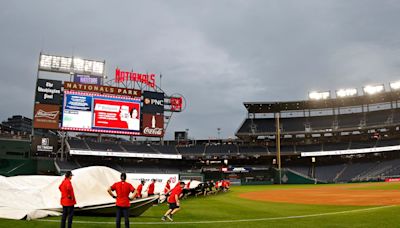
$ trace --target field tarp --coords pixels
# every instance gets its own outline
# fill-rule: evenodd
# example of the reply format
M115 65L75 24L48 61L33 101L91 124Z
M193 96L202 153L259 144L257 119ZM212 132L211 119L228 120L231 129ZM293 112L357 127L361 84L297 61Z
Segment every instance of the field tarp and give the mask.
M30 176L22 176L8 177L0 176L0 218L15 219L36 219L48 216L55 216L60 215L61 206L60 201L61 194L58 188L64 177L62 176L48 176L32 175ZM107 167L95 166L77 169L72 171L73 175L71 182L73 186L77 203L75 206L78 209L98 205L112 205L116 201L107 193L107 189L114 183L120 180L120 172ZM136 188L140 181L134 180L130 181L128 176L128 181Z

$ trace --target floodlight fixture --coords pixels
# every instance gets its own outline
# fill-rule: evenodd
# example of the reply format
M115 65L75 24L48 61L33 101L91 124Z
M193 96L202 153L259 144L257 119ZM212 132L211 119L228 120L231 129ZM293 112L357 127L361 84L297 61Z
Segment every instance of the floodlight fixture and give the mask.
M325 91L321 92L317 91L311 91L313 92L309 92L309 99L312 100L322 100L329 99L331 95L330 96L330 91Z
M46 71L62 73L76 73L89 75L100 76L104 76L104 71L105 61L97 61L84 59L76 57L68 57L49 55L45 54L41 54L39 62L39 70Z
M397 82L391 82L390 84L390 88L393 90L399 90L400 88L400 81L395 81Z
M349 97L355 96L359 93L358 92L356 88L349 88L345 89L340 89L336 91L336 95L338 98Z
M372 95L383 92L384 90L384 85L382 84L378 84L380 85L368 85L364 87L363 88L364 94Z

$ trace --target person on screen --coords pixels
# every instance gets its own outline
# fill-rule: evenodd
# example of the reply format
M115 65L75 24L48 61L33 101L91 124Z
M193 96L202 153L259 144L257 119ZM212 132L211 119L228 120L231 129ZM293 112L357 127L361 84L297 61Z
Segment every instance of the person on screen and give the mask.
M128 106L122 105L120 111L120 120L126 122L128 126L128 129L131 130L139 131L140 129L140 121L138 117L138 110L135 108L133 108L130 112Z

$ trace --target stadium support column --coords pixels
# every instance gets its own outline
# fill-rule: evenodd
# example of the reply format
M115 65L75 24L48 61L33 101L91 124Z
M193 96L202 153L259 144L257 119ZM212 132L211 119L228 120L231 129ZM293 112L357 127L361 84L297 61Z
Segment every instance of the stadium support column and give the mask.
M277 161L279 176L279 184L281 184L281 159L280 136L280 113L275 113L276 121L276 143Z
M40 63L41 57L41 53L40 51L38 64L36 77L35 84L35 91L33 97L33 109L32 124L31 139L31 143L33 140L33 138L35 134L34 124L35 116L35 111L36 97L38 82L38 80L40 76Z

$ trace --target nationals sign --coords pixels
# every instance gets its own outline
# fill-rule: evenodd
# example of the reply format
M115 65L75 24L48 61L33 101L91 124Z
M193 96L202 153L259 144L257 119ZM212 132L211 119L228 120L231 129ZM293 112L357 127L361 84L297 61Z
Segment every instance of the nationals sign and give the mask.
M130 81L142 83L146 85L152 87L150 88L155 88L155 74L140 73L134 72L121 71L118 67L116 70L115 78L115 82L118 83L124 82L126 81Z
M140 100L124 97L111 96L67 91L65 91L63 110L62 130L94 132L115 134L140 135Z

